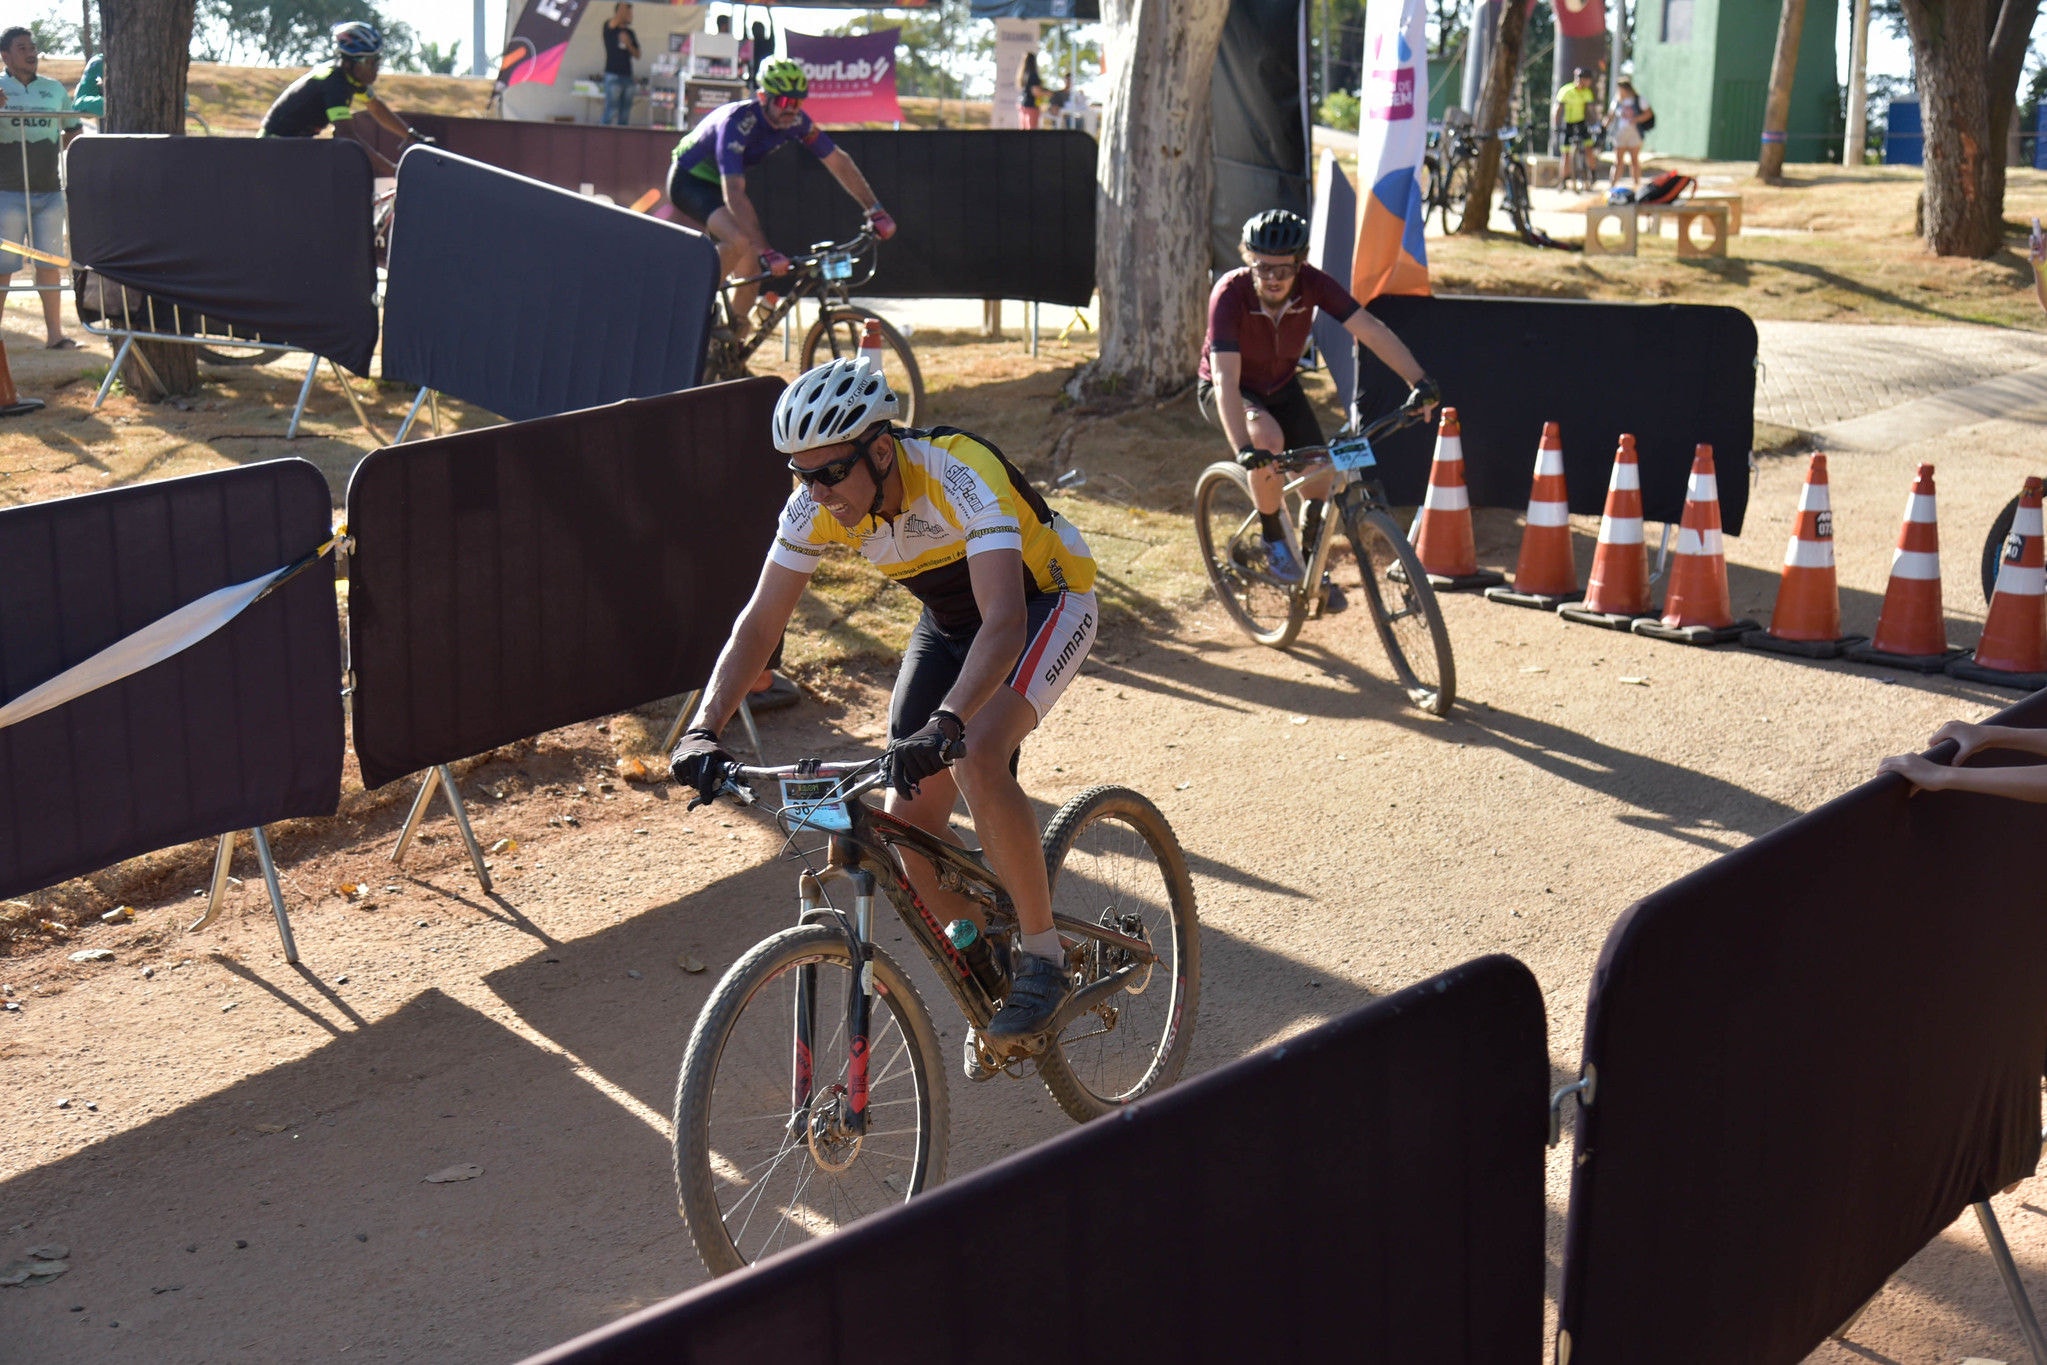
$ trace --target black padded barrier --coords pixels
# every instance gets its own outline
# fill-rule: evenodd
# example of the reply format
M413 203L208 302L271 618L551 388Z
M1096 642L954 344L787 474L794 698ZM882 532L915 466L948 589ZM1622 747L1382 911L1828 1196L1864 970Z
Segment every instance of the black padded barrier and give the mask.
M401 158L386 287L383 376L452 395L515 421L687 389L700 379L718 270L716 250L698 233L436 149L416 146Z
M1310 217L1312 196L1305 82L1306 32L1301 20L1304 0L1231 0L1211 81L1215 176L1211 207L1212 268L1223 272L1242 266L1239 243L1242 226L1253 214L1280 207Z
M338 804L343 748L339 630L331 559L322 559L197 644L139 673L0 730L0 898L25 893L166 846L287 818L333 814ZM0 701L11 700L193 600L295 562L330 538L331 497L324 477L311 462L286 459L0 510Z
M1578 1114L1561 1317L1572 1365L1636 1362L1766 1365L1801 1361L1970 1204L2033 1172L2040 1148L2042 1058L2047 1056L2047 928L2032 851L2047 841L2047 807L1968 793L1912 793L1901 777L1881 776L1627 909L1610 933L1593 977L1583 1055L1596 1080L1591 1107ZM2000 724L2047 727L2047 692L1994 718Z
M108 279L246 336L297 346L367 375L377 340L376 277L371 221L372 168L361 147L332 140L89 135L74 139L64 158L72 258ZM150 328L138 310L131 319L138 330L182 331L162 317ZM82 313L95 311L92 298L80 298ZM120 311L112 308L109 322L121 325Z
M1443 1365L1533 1365L1542 1357L1545 1093L1549 1076L1543 1003L1533 975L1515 959L1495 955L1465 964L947 1185L834 1235L668 1301L533 1358L529 1365L837 1365L876 1360L965 1365L1058 1361L1079 1365L1159 1365L1324 1360ZM999 1256L1024 1258L1027 1274L996 1267Z
M857 163L901 230L879 248L878 273L862 290L877 297L1011 298L1083 307L1095 286L1096 143L1083 132L1042 130L833 130L830 135ZM664 189L677 132L531 123L407 114L407 118L450 151L572 191L585 184L623 204L633 204L648 188ZM861 210L808 152L788 146L747 173L747 191L774 246L798 253L821 241L847 240L860 226ZM357 118L349 132L389 156L397 156L395 139Z
M611 714L701 685L756 580L791 481L768 435L781 380L758 378L386 448L357 465L349 489L354 744L366 787L570 723Z
M1382 296L1369 305L1407 344L1461 416L1466 481L1473 505L1526 510L1543 422L1560 423L1571 512L1596 516L1602 512L1615 448L1622 432L1636 435L1645 519L1675 523L1682 517L1686 483L1697 443L1714 447L1723 529L1739 535L1748 498L1757 343L1753 321L1738 309L1709 305L1641 304L1470 297ZM1434 442L1433 423L1397 434L1379 450L1389 494L1398 506L1416 505L1424 495ZM1407 390L1395 375L1359 345L1357 407L1368 420L1396 406Z

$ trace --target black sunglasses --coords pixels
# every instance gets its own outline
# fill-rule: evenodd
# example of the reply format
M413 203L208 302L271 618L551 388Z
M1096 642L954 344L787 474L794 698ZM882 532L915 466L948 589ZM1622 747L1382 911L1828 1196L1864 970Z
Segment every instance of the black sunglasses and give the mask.
M868 453L863 446L846 456L817 467L807 469L799 466L792 460L786 465L789 471L806 485L832 487L841 483L850 476L854 468Z

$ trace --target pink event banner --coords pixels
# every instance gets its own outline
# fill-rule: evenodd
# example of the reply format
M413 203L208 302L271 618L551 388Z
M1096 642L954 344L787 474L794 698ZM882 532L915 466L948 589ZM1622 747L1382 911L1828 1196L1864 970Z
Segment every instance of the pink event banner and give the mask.
M903 118L897 96L895 59L901 28L891 28L870 33L844 36L811 36L785 30L787 54L804 67L811 86L805 112L822 124L893 123Z

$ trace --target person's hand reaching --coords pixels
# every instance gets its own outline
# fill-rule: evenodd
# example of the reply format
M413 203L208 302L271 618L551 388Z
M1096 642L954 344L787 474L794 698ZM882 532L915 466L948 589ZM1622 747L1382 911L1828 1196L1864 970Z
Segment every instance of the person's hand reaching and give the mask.
M1951 739L1958 745L1957 752L1951 762L1951 766L1959 766L1984 747L1989 736L1986 727L1963 721L1955 720L1944 723L1933 735L1929 741L1929 747Z
M1952 768L1931 761L1919 754L1902 754L1884 758L1878 765L1878 773L1892 773L1902 776L1915 787L1930 790L1940 790L1947 786L1953 775Z

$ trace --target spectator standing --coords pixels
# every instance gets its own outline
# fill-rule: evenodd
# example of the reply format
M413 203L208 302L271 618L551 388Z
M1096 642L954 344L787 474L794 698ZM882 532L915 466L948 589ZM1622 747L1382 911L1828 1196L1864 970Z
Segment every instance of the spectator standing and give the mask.
M104 54L95 54L88 62L73 93L73 108L79 113L92 116L96 119L104 116L104 99L102 87Z
M1640 156L1644 141L1643 122L1653 116L1653 112L1628 79L1618 81L1616 101L1606 123L1611 134L1615 162L1612 182L1618 186L1624 165L1629 167L1632 187L1639 192L1641 180Z
M602 30L606 64L603 79L604 104L601 122L607 125L626 126L630 121L636 85L632 63L641 55L635 31L631 27L633 15L632 5L622 1L614 5L613 13Z
M1018 92L1021 128L1035 131L1040 125L1041 102L1048 92L1042 83L1036 52L1026 54L1018 78Z
M1574 68L1573 80L1559 89L1553 101L1552 126L1560 129L1560 150L1561 156L1560 189L1568 182L1578 181L1582 167L1582 182L1578 187L1589 190L1596 181L1596 164L1593 158L1593 131L1598 102L1590 74L1582 68Z
M5 116L44 111L56 114L72 110L72 96L58 81L38 75L39 54L30 29L17 26L0 31L0 237L59 255L63 250L65 215L58 154L72 120L54 117L25 119ZM39 289L49 349L71 349L78 344L63 334L60 274L56 267L36 263L32 272ZM13 274L25 264L21 255L0 249L0 290L12 285Z

